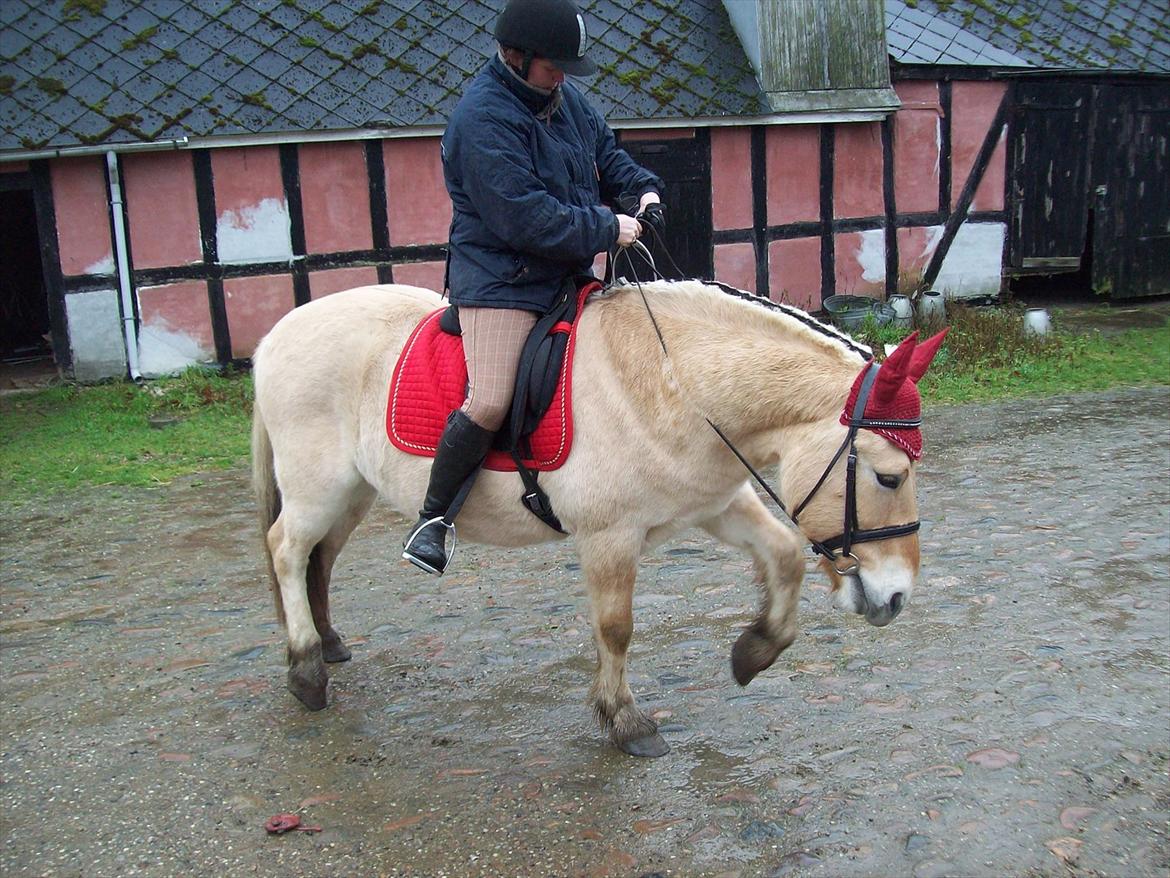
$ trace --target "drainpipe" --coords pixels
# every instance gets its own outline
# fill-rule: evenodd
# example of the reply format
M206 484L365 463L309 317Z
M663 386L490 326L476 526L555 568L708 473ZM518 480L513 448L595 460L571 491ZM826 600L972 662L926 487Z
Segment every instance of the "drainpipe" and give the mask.
M139 370L137 326L134 310L126 241L126 233L123 209L122 190L118 168L117 154L112 150L106 152L109 186L109 198L112 210L115 250L120 292L123 334L125 342L129 375L133 381L140 381L142 377Z

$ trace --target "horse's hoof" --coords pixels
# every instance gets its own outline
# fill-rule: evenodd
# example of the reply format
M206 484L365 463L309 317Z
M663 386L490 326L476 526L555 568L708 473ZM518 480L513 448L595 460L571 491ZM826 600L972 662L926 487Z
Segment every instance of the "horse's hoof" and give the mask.
M617 742L616 746L627 754L638 757L657 758L665 755L670 752L670 748L663 737L657 733L623 742Z
M328 702L328 686L312 686L302 682L290 679L287 685L288 689L311 711L318 711L324 709Z
M335 635L332 637L322 637L322 657L325 663L338 663L347 661L352 658L352 652L345 644L339 635Z
M743 631L734 644L731 656L731 665L734 678L740 686L745 686L760 672L771 666L784 648L789 644L779 644L749 627Z
M309 710L316 711L324 709L328 702L329 677L324 665L319 658L314 661L295 662L291 665L287 677L287 687Z

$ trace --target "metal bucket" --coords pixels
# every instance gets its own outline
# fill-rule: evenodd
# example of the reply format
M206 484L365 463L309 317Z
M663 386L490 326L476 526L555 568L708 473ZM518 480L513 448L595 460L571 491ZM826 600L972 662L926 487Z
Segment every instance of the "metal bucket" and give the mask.
M1047 335L1051 329L1051 322L1049 314L1045 308L1030 308L1025 311L1023 322L1023 327L1025 334L1041 336Z
M908 296L899 294L896 294L889 297L887 304L893 311L893 316L892 323L896 326L904 328L910 328L913 324L913 306Z
M927 328L944 325L946 319L946 312L944 296L941 292L932 290L922 293L918 305L918 315L920 323Z
M860 328L868 316L872 316L879 325L885 325L893 320L894 312L891 306L869 297L845 295L835 295L824 299L823 308L827 312L832 323L845 330L854 330Z

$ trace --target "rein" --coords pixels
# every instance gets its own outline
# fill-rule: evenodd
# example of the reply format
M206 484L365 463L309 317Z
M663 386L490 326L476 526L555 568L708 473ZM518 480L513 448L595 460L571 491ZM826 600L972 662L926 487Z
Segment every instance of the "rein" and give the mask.
M814 552L826 558L838 575L857 574L860 568L860 561L851 550L854 544L900 537L917 532L920 528L920 521L880 528L863 529L859 527L856 503L856 482L857 454L855 441L860 428L913 429L921 426L921 420L866 419L863 414L881 365L871 359L848 421L848 433L814 486L791 513L777 493L717 425L704 415L704 420L793 524L799 526L798 517L826 481L839 460L847 449L846 494L842 534L823 541L808 538ZM634 281L668 363L670 358L665 339L640 282L627 248L623 248L618 255L625 255L634 276ZM637 249L641 258L658 274L652 257L644 245L636 241L630 246ZM616 256L613 261L616 269Z

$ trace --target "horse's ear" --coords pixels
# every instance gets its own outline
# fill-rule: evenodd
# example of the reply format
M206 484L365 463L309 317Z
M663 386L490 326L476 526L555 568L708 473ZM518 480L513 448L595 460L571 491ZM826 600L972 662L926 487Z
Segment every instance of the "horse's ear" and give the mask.
M917 383L927 370L937 353L950 328L948 327L932 337L917 345L913 351L909 364L909 376L912 381Z
M873 402L867 406L867 411L873 410L880 411L892 401L907 378L917 343L917 332L913 332L902 341L898 346L882 363L871 393Z
M900 364L902 359L909 359L913 353L917 344L918 332L914 331L904 338L898 345L886 358L882 365L884 369L889 364L893 364L893 371L901 371L902 368Z

